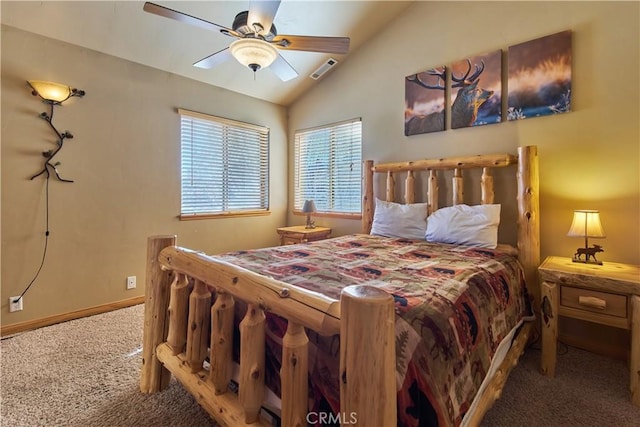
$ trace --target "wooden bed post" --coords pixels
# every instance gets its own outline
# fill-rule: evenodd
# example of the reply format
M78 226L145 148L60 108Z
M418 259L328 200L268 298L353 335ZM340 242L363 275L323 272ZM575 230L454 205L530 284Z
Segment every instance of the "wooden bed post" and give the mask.
M211 327L210 350L210 362L211 366L209 380L214 385L216 395L227 393L229 383L232 377L233 365L233 328L235 304L234 298L223 290L218 290L215 302L211 308Z
M341 295L340 360L340 413L342 425L353 424L364 426L395 426L397 422L397 406L395 340L395 310L392 296L383 290L370 286L353 285L343 289Z
M145 305L142 358L142 365L140 383L140 388L143 393L153 393L163 390L169 384L170 374L156 357L156 347L165 340L168 330L168 310L171 279L171 272L162 270L158 258L159 254L164 248L176 245L177 236L152 236L148 238L145 295Z
M392 172L388 170L387 174L386 185L386 201L389 202L394 202L395 200L395 179Z
M167 337L167 342L172 349L173 355L179 354L185 351L187 339L188 308L189 300L188 278L185 274L179 273L175 275L171 288L170 298L168 311L169 323Z
M428 214L434 213L438 208L438 190L437 175L435 170L431 169L429 171L429 176L427 184L428 188Z
M309 341L304 328L302 325L289 321L286 333L283 338L283 351L281 371L281 393L282 397L281 418L283 426L301 427L307 425L306 419L308 412L308 345Z
M454 175L452 179L452 194L453 192L452 199L453 197L452 204L455 205L464 204L464 190L462 172L461 168L454 168Z
M265 371L265 333L266 323L264 311L257 305L249 304L245 315L239 326L240 332L240 377L238 398L244 410L244 421L248 424L258 421L260 411L264 397Z
M518 189L518 245L519 259L523 267L527 286L533 300L533 312L537 314L540 306L540 293L537 276L537 269L540 263L539 201L538 155L536 146L518 147L518 169L517 173Z
M491 168L484 167L482 172L481 181L481 204L493 204L495 196L494 189L494 182Z
M412 170L408 170L405 182L405 204L411 204L415 203L415 180L414 173Z
M210 337L210 326L211 294L206 284L201 281L196 279L193 289L189 297L189 307L186 352L186 358L193 374L203 369L203 363L207 356L208 344Z
M370 233L373 221L374 207L374 185L373 178L374 174L372 169L373 167L373 160L367 160L363 162L363 188L362 211L362 233L366 234Z

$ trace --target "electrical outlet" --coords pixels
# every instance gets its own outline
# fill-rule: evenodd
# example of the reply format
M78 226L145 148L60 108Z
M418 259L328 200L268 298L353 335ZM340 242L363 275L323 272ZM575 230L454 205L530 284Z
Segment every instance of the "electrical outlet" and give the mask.
M136 287L136 276L128 276L127 279L127 288L128 290L137 288Z
M9 312L14 312L23 310L23 303L24 297L20 299L20 296L15 296L13 297L9 297ZM13 302L17 300L19 301L15 302Z

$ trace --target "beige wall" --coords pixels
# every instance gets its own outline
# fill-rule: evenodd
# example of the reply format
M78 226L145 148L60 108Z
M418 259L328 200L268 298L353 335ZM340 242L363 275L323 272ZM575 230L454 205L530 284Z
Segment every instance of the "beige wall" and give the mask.
M2 249L2 325L7 325L144 295L146 236L157 234L177 234L179 244L212 253L243 248L278 244L276 229L286 222L286 137L287 121L285 108L75 46L2 26ZM179 167L179 121L176 108L183 108L267 126L271 129L270 200L272 215L247 218L183 221L177 219L180 207ZM42 177L32 181L27 178L41 170L43 158L40 152L56 147L53 133L38 115L49 108L30 94L26 79L50 80L69 84L87 91L85 98L73 98L56 109L53 122L61 130L70 130L76 138L68 140L56 160L61 161L60 174L76 181L71 184L50 180L50 238L46 262L40 276L24 298L24 311L8 314L8 297L20 294L35 274L42 256L45 226L45 181ZM138 288L127 292L125 280L128 275L137 275Z
M570 255L582 243L566 236L574 208L600 209L607 237L602 260L640 263L640 231L639 28L640 4L636 2L512 2L417 2L371 41L353 53L310 92L287 109L112 57L2 26L2 247L1 319L3 326L142 295L146 238L152 234L177 234L181 245L212 252L276 244L275 227L303 223L305 218L287 213L287 185L292 188L291 142L294 130L355 117L363 117L364 157L384 161L514 150L519 144L540 146L542 254ZM573 30L573 113L409 137L403 137L404 76L435 66L568 29ZM175 109L179 107L265 125L271 127L271 215L266 217L181 222L176 219L179 209L179 128ZM25 311L8 314L7 296L18 295L33 277L41 259L44 230L44 179L27 180L42 167L41 152L53 147L54 140L45 122L36 117L46 107L29 94L25 79L43 79L68 83L88 91L84 99L73 99L57 110L54 122L63 130L70 129L76 138L67 141L59 157L62 175L77 180L72 185L51 181L50 229L52 233L45 268L25 299ZM359 221L318 219L317 223L334 227L336 234L360 231ZM125 291L125 276L138 276L138 290Z
M371 41L328 74L321 84L289 108L289 141L296 130L356 117L363 117L363 158L381 161L389 161L506 151L514 152L517 146L538 145L540 157L541 248L543 257L551 254L570 256L584 243L578 239L566 237L574 209L599 209L607 238L600 241L606 252L597 256L605 261L640 263L640 222L639 41L640 2L417 2ZM500 49L564 30L573 30L573 64L572 113L407 137L403 136L404 76L443 64L447 64L465 57ZM338 234L360 231L359 221L318 219L317 224L333 226ZM301 223L304 219L289 213L289 222ZM289 170L293 171L292 144L289 149ZM288 185L293 186L293 178L290 173ZM294 204L290 193L289 204Z

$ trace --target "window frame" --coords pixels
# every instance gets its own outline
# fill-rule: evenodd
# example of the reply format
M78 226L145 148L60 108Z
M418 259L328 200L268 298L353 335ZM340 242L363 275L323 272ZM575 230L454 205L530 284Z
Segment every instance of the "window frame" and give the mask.
M362 219L362 119L359 117L351 119L322 125L311 128L302 129L294 131L294 168L293 215L307 215L302 210L304 196L299 194L300 176L300 149L301 140L304 136L308 137L311 133L316 132L328 131L335 134L341 126L350 124L354 125L359 123L359 140L356 144L359 150L359 158L356 163L359 172L356 179L360 188L358 200L359 207L359 211L350 211L328 210L324 209L316 203L317 211L313 215L317 217L328 217L350 219ZM340 142L329 137L328 141L333 144ZM335 180L335 174L330 172L330 180ZM335 153L335 144L330 149L330 153ZM331 194L327 197L331 198Z
M179 108L178 112L180 120L180 212L178 216L179 220L187 220L210 219L249 216L261 216L270 214L270 129L267 127ZM259 155L255 160L260 164L258 178L261 191L259 196L260 202L264 203L264 207L258 207L243 209L234 209L227 205L223 206L226 210L212 211L185 212L184 205L185 192L184 183L184 167L183 162L185 146L183 122L184 118L213 123L212 128L217 126L223 129L229 128L236 131L245 132L255 131L259 145L257 149ZM229 135L228 131L221 132L221 140L211 140L221 146L221 150L225 150L235 141ZM230 188L228 183L220 183L226 187L222 188L224 203L228 202ZM233 165L225 164L223 175L228 176L228 172Z

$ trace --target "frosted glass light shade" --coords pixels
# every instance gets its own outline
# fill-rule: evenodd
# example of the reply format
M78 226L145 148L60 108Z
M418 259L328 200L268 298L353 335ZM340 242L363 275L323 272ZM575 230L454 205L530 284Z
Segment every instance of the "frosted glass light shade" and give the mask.
M599 211L595 210L575 210L573 220L567 236L574 237L602 238L606 237L600 221Z
M52 103L60 103L72 96L73 92L69 86L57 83L44 81L37 81L31 80L27 82L31 87L35 95L37 95L45 101Z
M278 53L276 49L271 44L259 39L248 38L234 41L229 48L233 56L242 64L252 69L254 72L261 68L267 67L273 63L277 57Z

